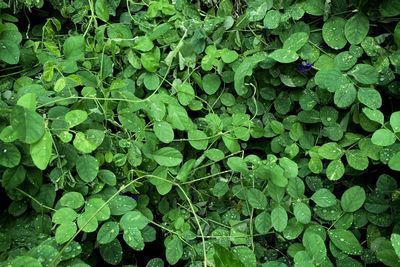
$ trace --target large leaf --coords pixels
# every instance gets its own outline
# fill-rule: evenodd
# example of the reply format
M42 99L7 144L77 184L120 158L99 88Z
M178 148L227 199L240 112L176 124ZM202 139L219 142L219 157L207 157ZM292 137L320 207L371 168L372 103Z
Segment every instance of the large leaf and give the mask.
M352 255L360 255L362 252L362 248L359 242L356 238L353 233L347 230L337 229L333 229L335 230L329 230L328 233L331 240L334 244L337 247L342 251L347 254Z
M52 152L53 141L51 133L47 130L45 132L39 141L35 143L30 146L30 154L34 163L39 169L44 170L46 169L49 163L51 158Z
M235 254L228 250L222 246L216 243L214 243L214 248L215 252L214 256L215 266L218 267L245 267L245 265L241 262L239 257Z

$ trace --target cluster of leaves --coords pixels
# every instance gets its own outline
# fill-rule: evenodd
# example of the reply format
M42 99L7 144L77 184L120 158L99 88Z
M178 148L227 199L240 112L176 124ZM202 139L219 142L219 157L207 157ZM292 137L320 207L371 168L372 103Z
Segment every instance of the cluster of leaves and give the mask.
M93 266L102 264L159 267L166 265L232 267L337 266L400 265L400 192L396 176L400 170L400 115L396 103L400 98L400 2L396 0L371 1L365 0L256 0L240 1L98 0L70 1L16 0L0 2L0 171L3 209L0 221L0 260L4 266Z

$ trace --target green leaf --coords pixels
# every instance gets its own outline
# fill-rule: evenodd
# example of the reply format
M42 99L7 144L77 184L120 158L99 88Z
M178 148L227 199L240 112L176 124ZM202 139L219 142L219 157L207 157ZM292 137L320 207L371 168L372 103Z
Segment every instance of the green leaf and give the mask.
M134 227L139 229L140 230L144 229L148 224L150 220L139 211L135 210L133 211L129 211L122 216L120 220L120 227L125 231L130 229Z
M34 111L36 110L36 105L37 103L36 98L36 94L34 93L28 93L26 94L25 94L18 99L17 104L18 105L31 110Z
M15 43L13 40L1 39L0 40L0 60L4 61L5 63L12 64L16 64L19 62L20 58L20 51L19 44Z
M367 35L369 30L369 20L363 13L359 12L353 16L346 22L345 29L345 35L350 44L356 45L361 43Z
M236 172L245 173L249 170L248 169L246 162L240 157L230 157L229 159L228 157L227 163L228 167L232 170Z
M87 212L85 211L78 216L77 222L79 229L80 229L84 232L89 233L95 232L97 230L98 226L98 221L92 212Z
M257 64L265 60L266 60L267 54L262 52L253 55L249 57L245 57L243 61L241 62L237 68L234 73L234 86L236 91L239 96L245 95L247 93L248 89L245 85L245 77L248 76L252 75L253 71L253 70Z
M83 35L80 35L76 36L71 36L66 39L63 45L63 47L65 59L70 60L76 61L84 58L85 56L85 47L86 49L85 39Z
M359 186L353 186L345 191L342 196L341 199L341 205L344 211L347 212L354 212L361 208L365 201L366 197L366 196L365 192L363 188Z
M2 131L0 133L0 140L4 142L4 143L8 143L16 141L18 139L17 132L13 129L11 125L8 126L2 129Z
M141 36L137 37L136 38L134 42L133 48L139 51L143 52L147 52L153 49L154 45L151 39L146 35L145 36Z
M303 4L303 8L305 11L307 13L314 16L320 16L324 15L325 7L325 1L323 0L305 0Z
M278 49L274 50L270 55L269 53L269 57L281 63L291 63L296 61L299 57L295 51L287 49L281 48L283 49Z
M153 129L156 136L161 142L165 143L169 143L173 141L174 139L174 132L171 125L167 122L165 121L161 121L159 122L155 122L153 125Z
M221 85L221 81L218 75L214 74L207 74L203 77L202 86L203 84L203 89L207 94L212 95L216 93L220 86Z
M337 229L333 229L335 230L329 230L328 233L331 240L337 248L338 248L345 253L351 255L360 255L362 252L362 248L359 242L356 238L353 233L347 230Z
M350 82L342 73L340 70L333 68L335 69L323 69L318 71L315 76L315 82L319 87L327 90L330 92L334 92L341 88L342 87L347 87Z
M182 162L183 158L183 155L177 149L170 147L164 147L156 151L153 155L154 159L159 165L169 167L173 167L178 165Z
M359 88L357 95L358 100L363 104L372 109L377 109L381 107L382 105L382 98L380 94L376 89L372 88Z
M151 51L144 53L141 54L140 60L143 66L147 71L152 72L156 72L159 67L160 63L160 49L157 47L156 47L152 50L154 51Z
M70 240L75 234L77 230L77 227L75 223L73 222L67 222L58 226L55 233L55 239L58 244L62 244Z
M301 49L308 41L309 36L308 35L306 32L297 32L293 34L287 39L286 39L283 45L283 49L289 50L292 51L297 51Z
M233 62L237 60L239 56L237 52L235 51L224 48L224 49L221 50L221 58L223 62L228 64Z
M16 188L24 182L26 176L26 172L25 168L21 165L17 166L19 167L10 168L6 169L3 173L2 178L2 186L7 190L11 190Z
M398 46L399 48L400 44L400 22L398 22L395 28L394 32L394 36L395 42Z
M390 124L395 134L400 132L400 111L396 111L398 112L393 112L390 116Z
M295 204L293 210L295 217L297 221L303 224L307 224L310 223L311 219L311 212L310 208L304 203L300 202Z
M311 198L317 205L318 206L324 208L330 207L336 204L336 198L334 194L332 194L332 192L327 189L323 188L322 188L318 190L311 196Z
M73 209L77 209L83 206L84 202L84 199L81 193L77 192L73 192L72 191L65 193L60 199L60 204L65 207L69 207Z
M181 258L183 255L183 246L182 242L176 235L172 235L172 237L168 239L165 240L164 245L165 243L166 253L166 258L169 264L173 265L177 263Z
M121 262L123 254L122 247L118 239L116 239L110 243L106 244L100 246L100 254L104 260L106 262L112 265L117 265Z
M136 201L131 198L132 197L121 195L115 197L110 201L108 205L110 209L111 215L122 215L134 209L137 205Z
M324 24L322 30L322 35L325 42L332 48L336 50L343 49L347 42L346 36L345 38L344 29L346 24L346 20L340 17L331 16Z
M326 260L327 256L327 251L324 240L323 240L321 236L313 232L309 231L305 231L302 242L307 252L311 255L312 255L313 259L316 264L320 264Z
M160 79L156 74L152 73L145 73L143 77L143 82L144 84L147 89L153 91L157 89L160 85Z
M326 172L326 174L329 180L335 181L338 180L343 177L345 170L344 166L341 160L340 159L336 159L338 160L331 161L327 167Z
M88 183L93 181L96 177L98 173L99 169L99 163L97 159L89 155L83 155L78 158L76 164L76 169L79 176L84 182Z
M33 267L41 267L43 266L39 260L35 258L28 256L16 256L16 257L12 259L12 260L9 264L9 266L18 267L22 267L26 266Z
M95 7L95 11L97 16L102 20L106 22L109 20L109 12L107 7L105 3L105 0L96 0Z
M361 152L363 151L357 150L347 150L346 153L346 157L347 161L351 167L357 170L364 170L368 168L369 162L368 157Z
M179 102L184 106L186 106L190 104L195 97L195 93L193 87L188 83L185 82L176 86L177 94Z
M264 193L259 190L254 188L251 188L246 191L247 199L249 203L253 208L258 209L265 210L267 206L267 199Z
M348 73L352 76L359 82L365 84L374 84L378 82L378 79L379 75L376 69L372 66L368 64L357 64L353 69L348 72Z
M223 159L225 157L224 152L223 152L220 150L215 148L211 148L211 149L205 151L204 154L206 157L213 161L219 161Z
M65 117L65 121L69 124L69 128L71 128L76 126L84 122L88 117L88 115L86 111L80 110L73 110L66 113Z
M104 132L100 130L90 129L84 133L80 132L76 133L75 138L73 142L74 147L79 151L83 153L90 153L94 151L98 146L100 146L103 141L105 136Z
M398 152L389 160L388 164L389 168L396 171L400 171L400 152Z
M222 246L216 243L214 243L214 251L215 249L214 257L215 267L245 267L245 265L243 264L238 256L232 252L228 250Z
M11 144L6 144L0 143L0 165L7 168L12 168L18 166L21 160L21 154L17 147L15 145Z
M355 100L357 95L357 91L352 83L347 83L336 90L334 96L334 102L337 107L342 108L346 108L350 106Z
M391 239L391 243L398 257L400 258L400 235L395 233L392 233L391 236L390 241Z
M33 144L40 140L43 135L45 131L44 122L43 118L40 115L33 111L20 106L14 106L14 107L11 113L11 126L16 132L20 140L28 144Z
M56 211L53 215L52 218L52 222L56 224L60 224L72 222L77 218L78 214L71 208L67 207L64 207L57 210Z
M136 227L130 227L130 228L124 231L123 238L127 245L133 249L137 251L143 250L144 248L144 241L140 230Z
M46 169L50 161L52 153L52 149L53 141L51 133L47 130L45 132L39 141L35 143L30 146L30 154L32 158L32 160L36 167L37 167L42 170Z
M97 242L100 244L107 244L113 241L118 236L119 232L119 224L116 222L110 221L103 224L97 233Z
M277 232L283 232L287 226L288 220L288 216L286 211L283 207L279 206L273 209L271 213L271 219L272 225Z
M109 207L104 200L98 197L94 197L96 198L90 198L85 207L85 213L95 217L98 221L104 221L109 219L111 214L110 208Z
M276 10L269 10L264 18L263 23L264 27L267 29L275 29L279 26L281 19L281 14Z
M198 150L204 150L207 148L208 144L208 137L203 131L197 130L190 130L192 131L188 131L188 137L190 145L194 148Z
M384 146L389 146L395 143L396 141L396 135L391 131L387 129L380 129L376 131L375 131L372 136L371 139L372 143L376 145L386 147Z
M322 145L318 150L318 154L323 158L330 160L336 160L340 158L343 154L343 150L337 143L333 142L329 142Z

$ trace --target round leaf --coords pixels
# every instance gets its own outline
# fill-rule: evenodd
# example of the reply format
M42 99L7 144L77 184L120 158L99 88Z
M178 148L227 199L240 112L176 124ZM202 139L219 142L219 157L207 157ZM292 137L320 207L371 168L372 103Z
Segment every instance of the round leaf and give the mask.
M324 24L322 30L322 35L325 42L332 48L336 50L343 49L347 42L347 40L345 37L344 30L346 22L346 20L340 17L331 16Z
M99 163L97 159L89 155L83 155L78 158L76 164L76 169L79 176L84 182L92 182L96 177L99 171Z

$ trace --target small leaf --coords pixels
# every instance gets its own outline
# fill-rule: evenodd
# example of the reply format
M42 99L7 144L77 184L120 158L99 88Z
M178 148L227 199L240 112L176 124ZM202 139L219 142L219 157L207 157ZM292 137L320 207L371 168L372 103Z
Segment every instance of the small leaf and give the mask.
M400 131L400 111L396 111L398 112L393 112L390 117L390 124L392 128L395 133L399 133Z
M171 125L167 122L165 121L161 121L159 122L155 122L153 125L153 129L156 136L161 142L165 143L169 143L173 141L174 139L174 132Z
M154 45L151 39L146 35L144 36L140 36L135 39L133 47L135 49L142 52L147 52L153 49Z
M362 248L359 242L356 238L352 232L345 230L340 229L337 229L333 230L329 230L328 233L331 240L334 244L334 245L345 253L351 255L360 255L362 252Z
M123 238L127 245L133 249L137 251L143 250L144 248L144 241L140 230L136 227L132 227L124 231Z
M83 35L80 35L76 36L71 36L66 39L63 46L65 58L68 60L72 60L74 61L82 59L85 57L85 50L86 46L84 37Z
M203 131L197 130L190 130L192 131L188 131L188 137L190 145L194 148L198 150L204 150L207 148L208 144L208 137Z
M26 108L19 106L14 106L14 107L11 113L11 126L16 132L20 140L28 144L32 144L40 140L43 135L45 131L44 122L43 118L36 112Z
M88 117L88 115L86 111L80 110L73 110L66 113L65 117L65 121L69 124L69 128L75 127L76 126L84 122Z
M331 16L324 24L322 30L322 35L325 42L332 48L336 50L342 49L346 45L347 41L345 37L344 30L346 24L346 20L340 17Z
M395 233L392 233L390 240L391 240L391 243L398 257L400 258L400 235Z
M0 143L0 165L7 168L12 168L17 166L20 162L21 158L21 154L17 147L15 145L11 144L6 144Z
M177 263L181 258L183 255L183 248L182 241L175 235L173 235L169 240L168 238L165 242L166 252L166 258L169 264L173 265Z
M73 222L66 222L68 223L64 223L58 226L55 233L55 239L58 244L62 244L70 240L75 234L77 230L77 227L75 223Z
M311 219L311 212L310 208L304 203L300 202L295 204L293 210L295 217L297 221L303 224L307 224L310 223Z
M41 170L45 170L47 167L49 163L51 158L52 152L53 141L51 133L47 130L45 132L39 141L35 143L30 146L30 154L32 158L33 163Z
M330 160L336 160L340 158L343 154L343 150L342 149L338 144L333 142L329 142L322 145L318 150L318 154L323 158Z
M356 45L361 43L367 35L369 30L369 21L367 17L363 14L359 12L353 16L346 22L345 29L345 35L350 44Z
M358 64L348 73L351 75L359 82L365 84L374 84L378 82L378 77L379 75L376 69L372 66L368 64Z
M277 232L283 232L287 226L288 220L288 216L286 211L283 207L279 206L273 209L271 213L271 219L272 225Z
M139 211L135 210L126 212L121 218L120 221L120 227L125 231L131 229L132 227L136 227L140 230L144 229L148 224L150 220Z
M107 6L105 2L105 0L96 0L95 7L95 11L97 16L102 20L106 22L109 20L109 12Z
M391 169L396 171L400 171L400 152L398 152L389 160L388 165L390 168Z
M228 165L230 169L236 172L246 173L248 170L247 164L245 162L241 157L229 157L227 161L227 165Z
M378 130L374 132L371 138L372 143L379 146L386 147L384 146L389 146L395 143L396 141L396 135L391 131L387 129L378 129Z
M351 167L357 170L364 170L368 168L369 162L368 157L365 155L359 150L350 150L346 151L346 157L347 161Z
M183 155L177 149L170 147L163 147L154 153L153 156L155 161L162 166L171 167L177 166L181 163L183 159Z
M76 163L76 169L79 176L83 181L88 183L93 181L96 177L98 173L99 169L99 163L97 159L89 155L82 155L84 156L80 156Z
M306 32L297 32L293 34L287 39L286 39L283 45L283 49L285 49L293 51L297 51L303 47L308 41L309 36L308 35Z
M318 190L311 196L311 198L318 206L323 208L330 207L336 204L336 198L334 194L332 194L332 192L327 189L323 188L322 188Z
M326 174L328 178L328 179L333 181L338 180L343 177L345 170L344 166L341 160L339 159L332 161L328 164L326 171Z
M345 191L342 196L341 199L341 205L344 211L347 212L354 212L361 208L365 201L366 197L366 196L365 192L363 188L359 186L353 186Z
M107 222L102 225L97 234L97 242L100 244L107 244L111 242L118 236L119 232L119 226L117 222L109 221L111 222Z
M81 193L77 192L73 192L72 191L65 193L61 198L60 200L60 204L65 207L69 207L73 209L77 209L83 206L84 203L84 199Z
M274 50L270 55L269 53L269 57L281 63L288 63L295 62L299 57L296 53L295 51L286 49L282 48L284 49L278 49Z
M215 267L245 267L245 265L243 264L238 256L217 243L214 243L214 247L215 251L214 255Z
M376 89L372 88L359 88L357 96L358 100L362 103L368 107L372 109L377 109L381 107L382 105L382 98L380 94Z
M220 86L221 85L221 81L218 75L214 74L207 74L203 77L202 86L203 84L203 89L207 94L212 95L216 93Z
M254 188L251 188L246 191L247 199L249 203L253 208L262 210L266 209L267 205L267 199L264 193L259 190Z

